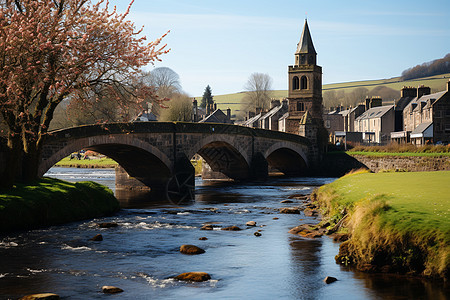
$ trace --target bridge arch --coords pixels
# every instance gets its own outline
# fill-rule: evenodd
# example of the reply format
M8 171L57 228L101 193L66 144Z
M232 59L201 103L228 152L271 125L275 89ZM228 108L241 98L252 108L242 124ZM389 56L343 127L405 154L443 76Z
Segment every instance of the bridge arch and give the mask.
M308 167L308 160L303 148L293 143L284 141L275 144L270 147L265 151L264 156L270 166L282 172L286 175L297 175L306 174Z
M230 139L229 135L215 134L203 138L199 141L187 153L188 157L191 157L198 153L211 168L213 171L220 172L233 179L239 180L248 178L250 173L250 159L247 152L235 137Z
M41 160L39 168L39 175L41 176L47 172L52 166L65 157L81 149L96 151L109 157L115 160L126 170L129 175L134 177L147 184L157 177L167 178L171 176L171 172L173 164L164 153L157 148L139 139L135 139L125 134L121 135L107 135L79 138L71 141L58 149L53 149L50 144L46 152L48 156L45 160Z

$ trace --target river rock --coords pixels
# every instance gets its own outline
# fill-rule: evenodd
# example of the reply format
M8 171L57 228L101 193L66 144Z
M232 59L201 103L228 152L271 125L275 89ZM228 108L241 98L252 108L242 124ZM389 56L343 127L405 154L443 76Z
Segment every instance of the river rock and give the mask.
M329 284L334 282L338 280L334 277L328 276L324 279L325 284L326 283Z
M319 213L315 210L310 208L306 208L304 211L305 216L311 217L319 215L317 214Z
M188 281L201 282L211 279L211 277L208 273L202 272L186 272L188 273L183 273L175 277L176 280Z
M180 248L180 252L184 254L194 255L199 254L205 253L205 250L202 249L194 245L182 245Z
M102 292L105 293L110 294L114 294L123 292L123 290L117 287L113 286L103 286L102 288Z
M89 240L93 241L103 241L103 238L101 234L98 234L96 235Z
M284 200L279 203L293 203L293 201L291 200Z
M278 220L279 218L278 217L274 217L273 220Z
M199 240L208 240L208 238L206 237L200 237Z
M254 235L258 237L260 237L262 234L259 232L255 232Z
M300 214L300 209L296 207L292 207L288 208L284 208L280 209L280 213L289 214Z
M237 226L233 225L233 226L226 227L221 229L221 230L232 231L238 231L243 230Z
M213 226L209 224L205 225L204 225L199 229L204 230L213 230Z
M37 294L27 295L19 299L22 300L35 300L39 299L39 300L43 299L48 300L59 300L60 298L60 296L56 294L50 293L39 293L41 294Z
M101 223L98 223L98 226L101 228L109 228L118 227L118 223L114 222L105 222Z
M256 222L254 221L249 221L245 224L248 226L256 226Z

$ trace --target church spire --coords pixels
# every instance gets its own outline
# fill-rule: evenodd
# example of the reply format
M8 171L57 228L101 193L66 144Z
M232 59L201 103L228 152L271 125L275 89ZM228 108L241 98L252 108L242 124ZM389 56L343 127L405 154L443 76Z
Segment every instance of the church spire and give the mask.
M317 54L314 47L309 29L307 21L307 19L305 19L305 21L303 29L300 40L297 46L297 50L295 54L296 58L296 65L315 64L316 64L316 56Z

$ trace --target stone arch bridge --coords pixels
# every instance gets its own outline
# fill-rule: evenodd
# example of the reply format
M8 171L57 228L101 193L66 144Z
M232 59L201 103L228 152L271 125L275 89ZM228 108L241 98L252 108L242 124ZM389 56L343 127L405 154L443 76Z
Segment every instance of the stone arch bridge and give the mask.
M280 132L225 124L172 122L137 122L133 123L115 123L100 125L90 125L50 132L42 151L39 170L41 176L56 163L68 155L81 149L96 151L113 159L132 177L150 188L153 193L177 193L183 197L194 188L194 169L189 160L196 154L200 155L214 171L219 172L237 181L263 178L267 176L269 166L289 175L300 175L306 173L317 157L309 150L312 148L309 140L302 136Z

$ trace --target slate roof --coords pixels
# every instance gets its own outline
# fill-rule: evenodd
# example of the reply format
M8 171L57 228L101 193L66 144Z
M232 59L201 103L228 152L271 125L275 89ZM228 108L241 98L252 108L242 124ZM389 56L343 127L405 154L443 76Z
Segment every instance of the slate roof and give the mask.
M228 124L233 123L227 119L227 115L221 110L220 109L216 109L213 113L203 119L198 122L201 123L224 123Z
M314 47L308 25L307 20L305 20L305 22L301 37L297 47L297 52L295 53L300 53L304 54L311 53L317 54Z
M415 107L414 111L419 110L420 110L420 104L422 103L426 103L428 100L433 99L437 100L441 98L447 91L443 91L435 93L432 94L424 95L419 98L417 98L417 97L410 101L411 102L407 105L417 104L417 107Z
M259 114L251 118L244 122L244 126L248 126L251 125L258 120L260 119L258 118L260 118L262 114L260 112Z
M432 122L426 122L419 124L411 133L411 135L415 134L419 134L424 132L428 127L432 125Z
M390 106L382 106L371 108L359 116L356 120L368 119L379 118L383 116L385 114L391 109L393 108L393 105L388 105Z

